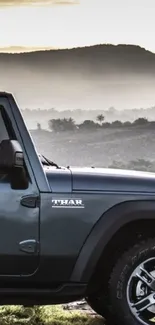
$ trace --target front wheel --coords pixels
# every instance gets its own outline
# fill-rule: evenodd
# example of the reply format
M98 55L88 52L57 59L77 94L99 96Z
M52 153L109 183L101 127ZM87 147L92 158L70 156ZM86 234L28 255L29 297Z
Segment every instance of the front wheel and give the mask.
M114 321L118 324L127 325L153 325L155 322L155 239L150 239L136 245L132 248L125 252L122 256L117 262L112 272L109 283L108 296L109 314L108 318L112 321Z
M107 308L105 298L103 295L92 295L94 296L90 296L86 297L86 301L88 304L96 313L104 318L108 317L107 316Z

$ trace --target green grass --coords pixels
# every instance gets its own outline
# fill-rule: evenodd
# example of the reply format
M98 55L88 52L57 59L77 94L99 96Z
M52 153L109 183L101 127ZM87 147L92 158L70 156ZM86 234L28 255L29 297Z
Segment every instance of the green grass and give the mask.
M15 325L13 324L20 325L104 325L104 320L99 317L88 316L85 312L68 311L64 310L61 306L49 306L43 307L25 308L21 306L4 306L0 308L0 325Z

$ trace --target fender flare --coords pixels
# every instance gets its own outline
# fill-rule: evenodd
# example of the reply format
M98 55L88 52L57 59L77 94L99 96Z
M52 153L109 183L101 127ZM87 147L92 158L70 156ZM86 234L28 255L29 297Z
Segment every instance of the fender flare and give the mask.
M71 281L75 282L79 282L88 283L93 273L95 267L104 249L113 236L121 227L130 222L134 221L150 219L155 219L155 200L151 199L153 200L128 201L118 204L111 208L103 214L99 220L95 225L92 230L85 242L81 250L74 267L71 277Z

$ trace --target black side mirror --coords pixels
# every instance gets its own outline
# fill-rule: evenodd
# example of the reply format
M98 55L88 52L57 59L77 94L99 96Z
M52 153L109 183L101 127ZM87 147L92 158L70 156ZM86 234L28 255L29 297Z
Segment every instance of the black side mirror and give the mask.
M24 165L24 158L22 149L18 141L14 140L10 140L6 139L8 140L3 140L0 144L0 168L9 169L11 169L15 167L23 167Z
M26 169L24 165L24 157L22 149L18 141L14 140L10 140L6 139L8 140L3 140L0 144L0 169L5 171L8 175L10 180L11 186L14 189L24 189L28 188L28 177Z

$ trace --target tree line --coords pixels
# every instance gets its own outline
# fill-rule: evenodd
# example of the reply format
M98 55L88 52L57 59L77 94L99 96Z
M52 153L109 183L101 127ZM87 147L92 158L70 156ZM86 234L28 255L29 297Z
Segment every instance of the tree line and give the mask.
M142 126L155 125L155 121L148 121L148 119L144 118L139 118L133 121L134 122L125 121L127 122L122 122L119 120L114 121L110 123L111 122L105 122L105 117L101 114L96 117L96 121L90 120L88 119L77 125L73 118L65 118L59 119L61 118L54 119L50 119L48 123L49 129L52 131L57 132L85 130L91 131L106 128L120 128ZM40 123L37 124L37 129L41 131L42 128Z

